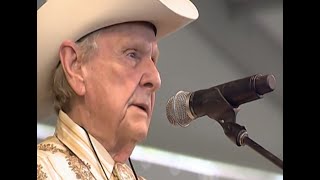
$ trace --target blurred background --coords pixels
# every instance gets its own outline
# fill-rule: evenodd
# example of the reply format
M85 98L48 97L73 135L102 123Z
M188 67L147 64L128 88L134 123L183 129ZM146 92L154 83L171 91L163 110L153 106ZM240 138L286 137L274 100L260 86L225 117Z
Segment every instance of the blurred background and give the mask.
M259 154L248 146L238 146L228 139L220 125L214 120L207 117L198 118L185 128L171 125L166 117L166 106L167 100L181 90L190 92L211 87L234 80L257 74L273 74L276 79L276 89L272 92L267 94L261 99L241 105L237 118L237 123L243 126L247 129L250 138L282 160L283 156L283 0L191 0L199 9L199 19L185 28L159 42L160 58L158 65L162 81L162 87L157 93L155 109L149 132L148 138L135 149L132 155L133 163L137 172L148 179L156 180L161 179L182 179L186 180L201 179L283 179L283 171L267 159ZM37 120L37 134L39 143L45 136L53 134L56 119L55 115L44 119ZM37 0L38 7L45 1Z

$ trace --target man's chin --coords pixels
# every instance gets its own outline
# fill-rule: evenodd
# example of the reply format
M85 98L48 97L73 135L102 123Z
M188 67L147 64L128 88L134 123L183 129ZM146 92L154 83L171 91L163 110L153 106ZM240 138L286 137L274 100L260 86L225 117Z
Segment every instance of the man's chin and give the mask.
M143 127L145 128L140 128L136 130L136 137L138 142L144 141L146 138L148 134L148 128L147 128Z
M129 108L128 110L124 121L128 123L129 123L129 127L126 128L129 128L135 140L139 142L145 140L148 134L149 124L150 126L150 120L145 113L140 110L139 110L136 108Z

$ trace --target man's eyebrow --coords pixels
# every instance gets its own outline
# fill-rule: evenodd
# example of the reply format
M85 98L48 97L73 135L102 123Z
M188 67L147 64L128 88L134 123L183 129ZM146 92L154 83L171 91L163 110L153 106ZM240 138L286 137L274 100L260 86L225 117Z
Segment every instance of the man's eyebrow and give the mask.
M150 49L150 43L144 41L144 40L132 39L134 40L130 40L128 43L127 42L125 46L133 47L138 50L145 52L146 50L146 52L152 49L151 47Z

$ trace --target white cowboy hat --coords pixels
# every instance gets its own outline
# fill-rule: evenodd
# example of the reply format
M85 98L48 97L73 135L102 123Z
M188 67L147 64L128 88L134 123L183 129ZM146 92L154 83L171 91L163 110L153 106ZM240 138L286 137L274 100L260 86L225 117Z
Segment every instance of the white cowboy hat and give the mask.
M50 93L50 79L53 68L58 64L59 60L58 53L59 47L62 41L67 39L76 41L85 35L98 29L123 22L136 21L147 21L152 23L157 29L157 40L165 36L178 30L198 18L199 15L197 9L190 0L49 0L37 10L37 119L41 120L53 114L53 102Z

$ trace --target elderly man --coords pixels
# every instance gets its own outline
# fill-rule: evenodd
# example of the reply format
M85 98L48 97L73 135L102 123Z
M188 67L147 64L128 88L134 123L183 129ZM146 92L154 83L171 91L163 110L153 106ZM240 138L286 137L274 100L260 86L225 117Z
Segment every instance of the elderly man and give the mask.
M37 145L37 179L144 179L134 171L130 160L130 156L136 145L146 138L155 102L155 92L160 88L161 82L157 66L159 51L157 44L158 40L178 30L198 18L198 11L191 1L187 0L76 0L50 0L38 9L38 100L38 119L44 118L51 114L53 108L58 116L55 134ZM125 162L130 161L131 169Z

